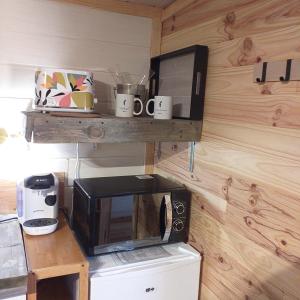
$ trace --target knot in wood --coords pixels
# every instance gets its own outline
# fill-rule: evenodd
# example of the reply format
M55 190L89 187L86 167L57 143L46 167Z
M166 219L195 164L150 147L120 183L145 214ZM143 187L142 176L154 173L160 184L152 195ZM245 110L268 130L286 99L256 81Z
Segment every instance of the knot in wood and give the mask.
M104 136L104 130L102 128L93 126L89 126L87 130L88 136L91 138L99 138Z
M248 38L245 38L243 43L243 47L245 51L251 51L251 50L253 47L253 42L251 38L247 37Z
M257 190L257 185L255 184L251 184L250 189L251 192L256 192Z
M282 113L282 109L281 108L277 108L279 109L276 109L275 114L276 118L279 119Z
M252 224L252 222L250 218L248 217L244 217L245 223L249 226L253 225Z
M228 187L229 185L230 187L233 181L232 177L229 177L227 180Z
M255 195L251 195L249 199L249 202L251 206L256 206L257 202L257 197Z
M288 245L286 244L288 243L284 240L281 240L281 244L284 246Z
M227 14L225 18L225 22L224 20L225 25L233 25L235 23L236 17L235 13L233 12L231 12Z
M267 95L271 95L272 94L268 86L267 85L263 85L261 92L261 94Z

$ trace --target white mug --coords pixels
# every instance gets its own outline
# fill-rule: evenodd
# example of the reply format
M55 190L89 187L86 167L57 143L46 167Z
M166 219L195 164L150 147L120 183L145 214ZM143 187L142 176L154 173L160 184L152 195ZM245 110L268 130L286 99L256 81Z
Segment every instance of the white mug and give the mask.
M148 115L153 116L154 116L154 119L172 119L172 111L173 107L172 102L172 97L170 96L155 96L155 98L153 99L149 99L146 106L146 111ZM149 112L149 104L152 102L154 102L154 112L152 113Z
M132 117L135 115L139 115L142 113L143 109L143 104L141 100L142 99L136 98L133 96L135 95L123 94L117 94L116 97L116 104L115 115L119 117ZM134 105L138 100L139 104L140 102L141 108L139 112L135 112L134 109Z

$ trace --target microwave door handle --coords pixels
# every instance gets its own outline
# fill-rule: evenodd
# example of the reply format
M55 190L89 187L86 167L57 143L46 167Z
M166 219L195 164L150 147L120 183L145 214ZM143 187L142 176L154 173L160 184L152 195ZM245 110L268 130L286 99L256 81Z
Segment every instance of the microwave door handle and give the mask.
M169 195L164 195L165 203L165 231L162 241L167 242L169 241L170 233L171 235L172 225L172 217L173 219L172 212L172 207L171 196Z

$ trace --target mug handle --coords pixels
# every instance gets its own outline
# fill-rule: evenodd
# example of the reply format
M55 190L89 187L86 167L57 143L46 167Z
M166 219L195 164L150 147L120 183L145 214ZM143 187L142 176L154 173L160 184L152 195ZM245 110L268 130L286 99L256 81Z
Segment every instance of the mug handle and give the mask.
M155 102L155 100L153 99L149 99L146 105L146 111L149 116L153 116L154 114L154 110L153 113L150 113L148 107L149 109L149 105L151 102Z
M139 112L133 112L133 115L140 115L142 113L143 109L143 104L141 100L142 99L136 98L134 98L134 104L137 100L140 104L141 106L141 108Z

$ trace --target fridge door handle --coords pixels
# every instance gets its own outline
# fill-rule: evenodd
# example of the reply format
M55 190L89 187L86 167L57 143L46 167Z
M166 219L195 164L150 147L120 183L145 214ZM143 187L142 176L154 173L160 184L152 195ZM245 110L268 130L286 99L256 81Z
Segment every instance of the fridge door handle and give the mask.
M172 218L173 220L172 211L172 207L171 196L168 194L167 193L164 197L165 201L165 214L164 218L165 224L165 231L162 241L167 242L169 241L170 233L171 235L172 225Z

